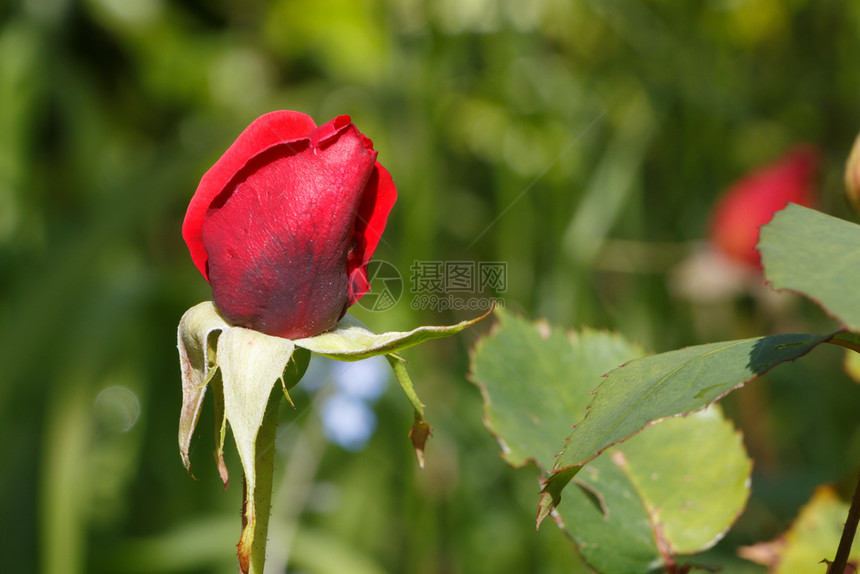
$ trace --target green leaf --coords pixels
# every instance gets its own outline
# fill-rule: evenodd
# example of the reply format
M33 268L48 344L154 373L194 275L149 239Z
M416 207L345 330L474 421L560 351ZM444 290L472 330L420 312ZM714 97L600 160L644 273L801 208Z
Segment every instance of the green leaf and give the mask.
M643 350L616 334L585 330L580 333L566 334L543 323L534 324L498 309L495 313L498 321L491 334L476 343L471 362L471 378L480 389L484 398L484 423L500 442L505 460L517 468L534 461L543 471L550 471L563 440L570 432L572 423L583 415L590 399L589 393L600 383L602 375L624 362L643 355Z
M849 511L849 504L841 500L831 486L822 486L817 489L810 500L802 509L788 531L772 541L741 548L739 554L746 559L769 566L771 574L792 574L798 572L826 572L825 566L820 564L825 559L833 559L842 534L843 526ZM848 563L860 564L860 545L855 541Z
M311 337L295 340L294 343L298 346L328 357L343 361L356 361L378 355L394 353L428 340L450 336L458 333L488 316L490 312L479 317L449 326L422 326L408 332L390 332L376 335L362 323L350 315L345 315L333 330Z
M762 227L759 246L762 256L765 278L777 289L789 289L805 295L813 300L851 331L860 331L860 294L856 288L860 283L860 225L836 218L796 204L789 204L786 208L776 213L771 222Z
M191 474L189 452L191 440L196 426L207 386L215 372L215 342L220 332L231 327L216 311L212 302L207 301L191 308L182 316L178 329L178 346L182 379L182 403L179 427L179 437L180 453L185 467Z
M610 452L610 458L628 474L653 523L659 547L673 555L694 553L713 545L736 519L746 502L752 465L744 450L740 436L715 404L708 408L684 418L667 419L644 430Z
M738 435L715 407L685 418L672 419L653 425L623 444L612 447L586 467L562 501L556 517L577 544L585 559L602 572L645 572L669 564L675 555L700 551L713 544L733 522L746 502L750 465ZM515 467L534 461L542 470L550 468L556 451L570 431L570 423L583 417L592 389L600 382L602 374L628 359L641 356L643 351L618 335L587 330L568 335L543 323L534 324L497 310L498 323L491 334L477 343L472 358L472 379L481 389L485 404L485 423L499 440L506 460Z
M775 366L802 356L818 345L831 339L833 335L787 334L695 346L635 360L610 372L597 390L586 415L571 434L556 462L553 473L545 483L538 518L539 524L558 503L563 489L584 465L612 445L626 439L653 421L698 410Z
M647 510L635 494L634 485L621 467L613 462L610 456L601 456L588 465L568 490L559 507L553 514L560 527L564 529L575 543L584 560L599 572L616 574L623 573L637 574L650 572L662 566L664 562L656 546L656 541Z
M749 491L748 484L752 465L745 453L740 436L715 405L688 417L667 419L651 426L622 444L612 447L584 468L557 508L560 519L587 562L602 573L645 572L676 562L676 556L704 551L718 541L744 508Z

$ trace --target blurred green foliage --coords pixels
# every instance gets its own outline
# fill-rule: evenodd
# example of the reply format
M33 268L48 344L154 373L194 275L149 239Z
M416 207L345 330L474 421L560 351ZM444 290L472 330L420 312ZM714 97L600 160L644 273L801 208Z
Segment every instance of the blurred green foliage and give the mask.
M211 456L213 431L203 432L191 452L199 482L187 477L175 445L180 389L174 329L183 311L210 295L190 261L179 233L185 208L200 176L253 118L274 108L304 111L321 123L346 112L373 141L401 194L376 257L392 262L406 275L413 260L503 261L508 263L507 308L567 325L616 328L652 351L826 322L812 307L794 302L775 317L756 296L703 304L679 298L670 287L673 267L705 233L708 210L717 194L737 176L802 140L822 149L822 209L840 216L848 212L840 190L842 163L860 126L860 3L804 0L711 0L704 2L617 0L284 0L239 2L235 0L8 0L0 5L0 453L0 571L17 573L234 572L241 489L234 484L222 494ZM282 412L280 489L275 493L269 562L299 572L584 572L570 543L550 523L534 533L538 471L507 468L481 421L480 393L466 381L466 352L477 332L405 353L434 430L424 470L418 472L406 433L412 419L408 403L394 390L377 403L379 426L367 450L350 455L323 440L312 393L296 393L297 409ZM757 462L750 507L714 560L731 564L731 545L769 539L782 531L818 482L838 480L860 461L856 387L841 373L836 350L770 375L728 403ZM355 312L377 331L463 319L464 313L413 312L405 299L387 313ZM212 428L211 410L205 407L200 429Z

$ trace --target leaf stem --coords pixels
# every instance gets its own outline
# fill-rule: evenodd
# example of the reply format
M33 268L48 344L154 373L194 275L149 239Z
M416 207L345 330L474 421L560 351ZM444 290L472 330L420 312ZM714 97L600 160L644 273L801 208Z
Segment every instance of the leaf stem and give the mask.
M826 342L836 345L841 346L854 351L860 353L860 335L848 332L841 332L834 335L831 339Z
M424 418L424 406L415 392L413 384L406 369L405 361L395 354L387 354L386 358L393 369L396 377L408 399L413 406L414 414L414 420L413 425L409 433L420 469L424 467L424 453L426 442L432 432L431 428Z
M844 526L842 536L833 563L831 564L829 572L834 573L843 574L846 569L849 557L860 518L860 478L854 492L846 521Z
M386 358L393 369L396 377L403 390L411 404L416 414L422 418L424 413L424 406L415 392L413 384L409 375L406 369L405 362L397 356L392 354L387 354Z

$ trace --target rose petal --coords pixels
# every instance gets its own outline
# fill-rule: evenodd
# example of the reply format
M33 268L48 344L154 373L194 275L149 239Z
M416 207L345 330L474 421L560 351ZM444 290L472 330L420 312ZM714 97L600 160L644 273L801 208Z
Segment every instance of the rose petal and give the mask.
M397 198L397 192L390 173L377 162L369 179L357 213L353 235L354 246L349 255L347 267L350 278L350 306L358 301L370 288L366 274L366 266L375 251L387 223L388 216Z
M376 151L367 150L357 129L342 116L312 132L308 142L291 142L272 146L248 161L210 204L203 227L203 240L208 252L208 271L216 307L231 323L281 337L296 338L316 334L333 327L345 311L349 301L347 261L356 215L375 163Z
M192 259L199 271L208 281L209 277L207 266L208 256L202 240L202 230L205 217L211 203L238 171L243 168L248 161L270 146L307 138L309 133L317 127L311 116L293 111L276 111L261 116L251 123L213 166L204 175L190 203L183 225L182 233L191 253Z

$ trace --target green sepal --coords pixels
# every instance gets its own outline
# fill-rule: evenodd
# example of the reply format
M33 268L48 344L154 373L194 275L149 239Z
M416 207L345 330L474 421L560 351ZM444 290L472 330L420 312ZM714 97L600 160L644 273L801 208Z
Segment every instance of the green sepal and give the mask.
M308 366L310 351L296 347L293 341L230 325L220 316L211 302L204 302L186 312L179 324L178 343L182 373L183 395L179 434L180 452L185 466L190 471L189 449L207 387L214 391L216 438L215 459L219 474L226 487L229 477L223 458L223 449L227 428L231 428L243 468L245 479L243 514L243 529L238 548L240 567L243 572L262 572L272 486L273 442L281 391L274 386L280 381L284 395L289 399L288 390L300 380Z
M407 332L390 332L379 334L374 333L358 320L348 314L343 317L333 330L311 337L294 340L296 345L327 357L343 361L356 361L379 355L388 355L429 340L447 337L458 333L487 317L491 311L479 317L448 326L422 326Z
M417 395L403 359L396 355L397 352L425 341L454 335L488 316L491 311L479 317L448 326L422 326L407 332L390 332L379 334L374 333L358 320L349 315L345 315L333 330L311 337L294 340L297 347L307 349L327 357L343 361L356 361L379 355L385 355L393 369L398 382L413 407L414 421L409 433L419 466L424 467L424 453L426 442L432 433L431 427L424 418L423 405Z
M216 436L215 459L219 474L226 487L229 477L223 456L223 449L227 428L231 428L244 471L245 481L242 534L238 546L241 572L262 572L272 486L273 448L280 393L273 388L280 381L284 395L292 403L288 392L302 377L308 365L311 351L342 361L356 361L378 355L386 355L415 412L415 419L410 435L419 463L423 466L424 445L430 434L430 427L423 418L423 406L417 396L402 360L394 353L424 341L454 335L490 314L449 326L423 326L408 332L373 333L359 321L347 315L332 330L313 337L291 340L229 325L211 302L203 302L188 310L179 322L178 343L182 376L183 397L179 428L180 455L190 474L189 449L207 387L211 387L214 393Z

